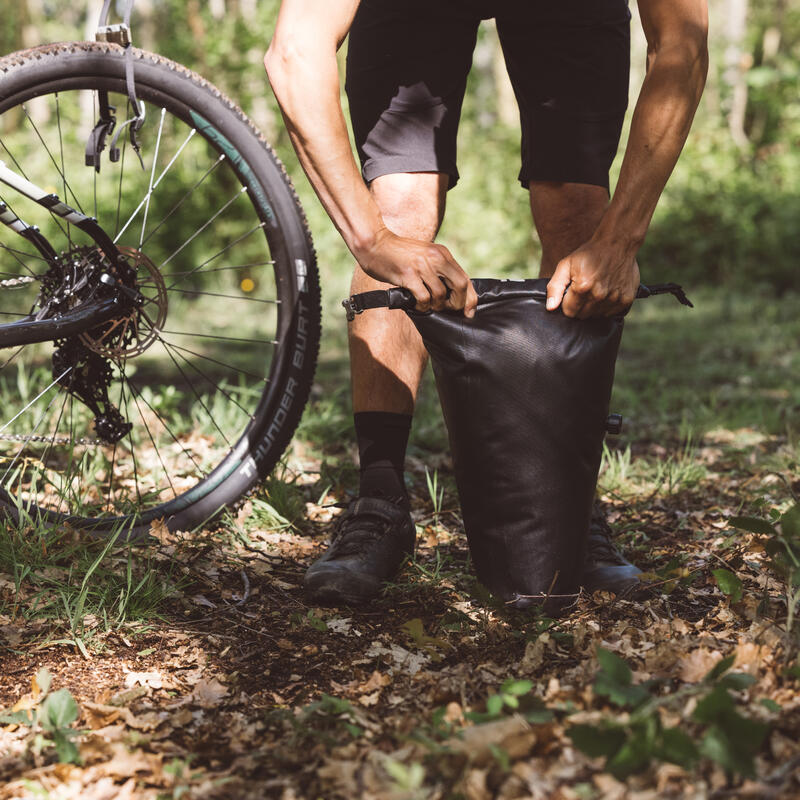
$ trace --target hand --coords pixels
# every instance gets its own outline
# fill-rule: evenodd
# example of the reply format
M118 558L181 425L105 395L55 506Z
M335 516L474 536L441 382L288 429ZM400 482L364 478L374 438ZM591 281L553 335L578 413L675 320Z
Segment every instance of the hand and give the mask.
M616 247L590 240L558 263L554 273L547 286L547 310L556 310L560 305L565 316L583 319L598 316L611 316L625 312L633 302L640 282L639 268L634 255L627 254Z
M357 255L360 264L366 273L377 280L408 288L417 300L417 309L421 311L450 309L455 310L463 309L466 318L473 318L477 301L477 295L467 275L444 246L396 235L384 227L379 230L371 247Z

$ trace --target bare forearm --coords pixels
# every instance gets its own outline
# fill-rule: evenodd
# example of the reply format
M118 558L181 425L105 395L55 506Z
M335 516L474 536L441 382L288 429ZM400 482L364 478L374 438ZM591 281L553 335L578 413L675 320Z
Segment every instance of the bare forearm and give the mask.
M441 245L398 236L386 228L377 204L363 180L351 150L339 97L340 88L335 51L347 33L359 0L340 0L335 6L326 0L283 0L275 35L263 62L285 120L290 137L303 167L320 200L351 251L366 273L377 280L409 288L417 300L419 310L448 308L463 309L466 316L472 316L477 302L475 291L464 272L447 249Z
M658 200L673 169L687 137L705 82L707 67L707 52L703 43L687 43L683 41L659 49L652 59L635 108L628 142L614 196L595 236L599 240L612 241L625 252L634 255L643 241Z
M335 52L313 55L288 54L271 48L264 60L268 75L285 120L289 134L304 170L323 205L348 246L356 257L371 246L377 233L384 227L380 213L361 176L352 154L339 98L339 84Z

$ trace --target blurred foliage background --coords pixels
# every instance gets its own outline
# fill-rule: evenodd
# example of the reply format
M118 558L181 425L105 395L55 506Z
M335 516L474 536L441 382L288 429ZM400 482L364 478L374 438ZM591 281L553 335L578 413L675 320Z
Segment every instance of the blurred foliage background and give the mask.
M798 287L800 196L800 6L787 0L711 0L711 64L707 88L684 154L662 198L640 257L644 280L679 280L690 286L710 284L781 294ZM264 131L291 173L310 219L318 251L329 308L346 292L351 258L309 188L297 165L260 62L277 18L278 0L138 0L134 17L134 43L190 66L234 98ZM538 247L530 220L526 194L517 185L519 131L516 108L492 23L483 24L475 54L459 140L459 166L463 179L449 197L448 216L441 236L471 275L521 276L534 274ZM4 23L0 31L0 49L3 53L44 42L93 37L101 0L0 0ZM645 42L633 3L633 65L630 94L632 108L644 72Z

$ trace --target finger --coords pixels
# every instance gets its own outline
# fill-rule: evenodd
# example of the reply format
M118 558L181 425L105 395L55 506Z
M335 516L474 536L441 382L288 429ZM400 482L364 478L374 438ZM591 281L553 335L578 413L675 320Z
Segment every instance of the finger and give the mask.
M421 279L415 278L416 279L405 281L404 286L410 290L414 296L416 301L416 310L423 312L429 311L431 307L431 296L427 286Z
M570 262L564 258L557 266L547 286L547 294L546 309L552 311L557 309L561 305L571 281L571 269Z
M589 319L593 317L610 316L612 306L606 294L606 290L594 287L584 295L585 299L577 315L578 319Z
M471 284L466 274L446 247L438 245L438 250L441 260L439 266L440 275L447 285L449 290L448 305L455 310L464 308L467 298L467 294Z
M588 295L575 289L573 285L570 285L567 290L561 302L561 309L565 316L573 318L578 318L588 300Z
M464 310L464 312L471 311L474 315L474 308L477 303L477 296L471 282L464 272L460 272L450 285L450 293L448 299L448 306L454 310Z
M617 290L611 290L603 303L596 310L597 315L609 317L619 315L625 312L627 305L623 300L623 293Z
M448 286L444 279L436 273L429 270L422 275L422 279L429 291L431 300L431 307L435 310L441 310L446 307L448 296Z
M468 319L472 319L475 315L478 302L478 296L472 283L469 279L464 306L464 314Z

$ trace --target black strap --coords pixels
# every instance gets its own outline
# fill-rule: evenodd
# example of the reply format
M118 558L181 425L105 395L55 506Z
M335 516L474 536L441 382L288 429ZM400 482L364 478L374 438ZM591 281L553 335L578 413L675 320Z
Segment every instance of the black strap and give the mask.
M641 285L637 291L637 298L642 298L662 294L671 294L683 305L693 308L693 304L688 298L680 285L673 283L664 283L660 284Z
M353 295L342 302L348 321L352 321L356 315L370 309L379 308L400 309L409 311L415 309L416 301L412 292L408 289L401 287L393 287L387 290L375 290ZM680 303L689 307L694 307L679 284L671 283L640 285L635 298L640 299L661 294L672 294ZM546 290L532 287L519 289L518 296L526 296L541 300L546 300ZM487 291L484 301L495 299L498 295ZM478 305L482 302L482 294L478 290ZM505 292L504 296L509 297L512 295ZM522 286L525 282L517 282Z

